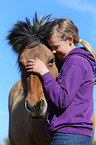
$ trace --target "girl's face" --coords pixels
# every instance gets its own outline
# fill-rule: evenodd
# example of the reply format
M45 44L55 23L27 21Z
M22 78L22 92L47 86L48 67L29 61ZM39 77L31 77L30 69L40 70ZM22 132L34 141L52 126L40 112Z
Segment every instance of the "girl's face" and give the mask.
M67 41L61 40L60 39L60 38L55 35L54 35L49 39L48 40L49 45L52 47L52 52L55 53L58 58L61 59L65 58L70 51L74 48L75 48L74 44L73 43L73 37L70 36L70 39L65 40Z

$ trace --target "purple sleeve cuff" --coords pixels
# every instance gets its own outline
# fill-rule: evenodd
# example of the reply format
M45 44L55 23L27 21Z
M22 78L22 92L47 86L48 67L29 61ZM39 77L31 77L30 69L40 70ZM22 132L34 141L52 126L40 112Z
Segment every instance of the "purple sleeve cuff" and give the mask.
M52 72L49 72L45 73L45 74L41 76L43 83L44 84L54 79L57 79L53 77L51 73Z

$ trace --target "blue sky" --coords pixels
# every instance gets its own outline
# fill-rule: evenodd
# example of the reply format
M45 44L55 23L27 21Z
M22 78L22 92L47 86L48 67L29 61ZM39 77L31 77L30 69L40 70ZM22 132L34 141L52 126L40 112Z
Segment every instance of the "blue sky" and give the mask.
M86 40L91 44L95 51L96 53L96 5L96 1L94 0L90 1L90 0L47 0L19 0L14 1L12 0L4 0L0 2L0 143L2 143L4 139L8 136L8 130L9 124L8 126L9 121L8 108L8 98L9 92L11 88L16 81L20 79L20 74L18 68L17 61L16 63L17 58L16 54L13 52L11 46L9 46L6 40L6 36L8 35L8 32L18 20L26 21L24 20L27 16L31 21L36 11L38 15L39 20L42 16L52 14L52 18L56 18L63 17L61 18L67 17L73 20L73 21L77 26L79 29L79 35L81 39L85 39ZM95 115L96 113L96 85L94 88L94 105ZM96 132L95 134L95 141L96 139Z

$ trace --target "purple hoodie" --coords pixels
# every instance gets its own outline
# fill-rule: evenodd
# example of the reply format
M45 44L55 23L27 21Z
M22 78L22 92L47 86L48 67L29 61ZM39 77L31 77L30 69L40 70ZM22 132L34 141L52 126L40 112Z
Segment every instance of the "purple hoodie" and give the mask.
M47 120L46 129L47 127L47 133L51 136L56 132L58 132L76 134L88 135L88 136L92 137L93 128L92 130L93 123L91 119L93 112L93 87L94 85L93 74L95 62L93 57L91 53L87 51L82 47L73 49L70 53L69 51L69 53L63 61L65 61L64 62L61 68L60 73L58 77L58 81L57 83L56 78L54 78L50 72L47 73L42 76L43 84L45 90L49 97Z

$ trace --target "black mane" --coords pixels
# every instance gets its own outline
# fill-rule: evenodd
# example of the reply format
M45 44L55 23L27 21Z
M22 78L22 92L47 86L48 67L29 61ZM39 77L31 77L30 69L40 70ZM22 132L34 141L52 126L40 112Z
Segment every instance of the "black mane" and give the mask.
M46 43L46 45L48 45L46 40L43 39L44 34L45 32L44 33L44 28L40 30L40 29L43 25L45 22L46 20L46 24L49 20L51 15L49 15L45 17L46 16L42 17L42 18L40 22L39 21L37 17L37 13L35 13L35 19L33 16L33 25L31 25L31 23L28 19L27 17L25 22L21 21L19 21L16 23L11 31L9 31L9 35L7 36L7 40L8 40L10 45L12 45L12 47L13 51L14 51L18 54L20 54L28 45L33 43L32 47L34 47L40 43L41 39L43 40L42 43Z

